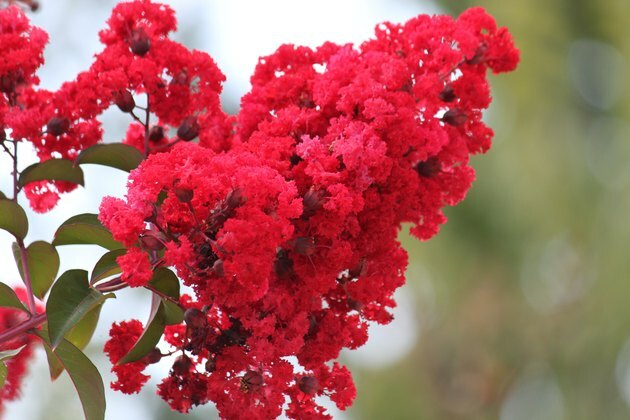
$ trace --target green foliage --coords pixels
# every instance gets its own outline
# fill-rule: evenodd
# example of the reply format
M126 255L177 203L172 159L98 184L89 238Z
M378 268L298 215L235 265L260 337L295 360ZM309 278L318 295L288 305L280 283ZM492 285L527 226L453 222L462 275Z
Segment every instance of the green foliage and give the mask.
M26 263L29 270L30 278L34 295L40 299L42 299L48 291L57 275L60 264L60 259L57 250L50 244L44 241L37 241L30 244L26 249ZM14 257L22 279L25 279L21 260L19 247L17 243L13 243L13 249Z
M116 258L125 254L127 249L118 249L116 250L110 251L104 254L94 266L90 279L90 284L93 285L106 278L115 275L120 274L121 270L116 261Z
M0 283L0 307L8 307L15 308L20 310L27 311L26 307L22 303L17 296L11 287L3 283Z
M79 244L92 244L101 246L109 250L119 249L124 247L121 243L113 239L111 234L100 222L96 214L85 213L71 217L62 224L57 230L52 244L56 246Z
M51 181L64 181L84 186L84 178L83 171L70 160L64 159L51 159L49 160L31 165L22 171L19 178L18 185L22 187L32 182L44 180Z
M20 205L12 201L5 199L0 199L0 229L7 231L19 239L24 239L28 233L29 223L26 214Z
M134 147L128 145L117 143L99 144L91 146L80 153L76 160L76 164L97 164L119 169L124 171L129 172L137 167L143 159L142 154Z
M46 310L48 321L48 328L51 346L54 348L60 343L66 334L79 323L84 316L95 308L101 305L103 301L112 295L104 295L96 289L90 287L88 281L87 272L83 270L70 270L66 272L57 280L52 289L46 305Z

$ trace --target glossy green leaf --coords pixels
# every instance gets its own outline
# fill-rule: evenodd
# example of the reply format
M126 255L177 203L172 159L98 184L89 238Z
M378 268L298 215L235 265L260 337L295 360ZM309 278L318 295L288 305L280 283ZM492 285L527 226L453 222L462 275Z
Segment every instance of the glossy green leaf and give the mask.
M90 287L88 281L87 272L83 270L69 270L60 276L60 277L55 283L51 291L47 302L46 309L48 321L48 329L52 347L55 348L61 341L71 328L75 327L86 314L104 301L107 297L95 289Z
M117 250L109 251L101 257L94 267L91 276L90 280L90 284L94 285L99 281L111 276L116 275L121 273L121 270L116 261L116 258L125 254L127 250L123 249L119 249Z
M26 249L27 261L33 292L41 300L48 291L58 273L60 263L60 259L57 250L50 244L44 241L37 241L30 244ZM23 269L18 245L14 242L13 247L13 252L20 275L24 279Z
M180 296L180 282L176 275L169 269L162 267L155 270L155 271L151 280L149 283L147 288L154 290L177 301ZM165 321L167 325L172 325L182 323L184 316L184 311L174 302L161 296L164 309Z
M22 171L19 178L18 184L22 187L31 182L44 180L53 181L64 181L80 185L84 185L84 176L81 168L74 165L73 161L66 159L49 159L49 160L31 165Z
M87 313L66 335L66 340L71 343L80 350L84 349L90 341L93 335L99 320L102 305L99 305ZM49 360L49 367L51 378L54 381L64 370L63 365L54 357L47 355Z
M154 294L152 297L152 304L149 319L142 334L138 340L128 353L116 363L119 365L139 360L148 354L158 343L164 331L166 325L165 316L165 309L160 297Z
M10 359L16 356L26 345L22 345L22 346L16 349L8 350L0 352L0 361L2 361Z
M124 247L121 243L114 240L111 234L99 221L96 214L91 214L87 213L74 216L64 222L57 230L52 244L56 246L64 245L83 244L92 244L99 245L109 250L119 249Z
M166 325L174 325L181 324L184 319L184 312L182 308L177 304L171 301L162 298L162 303L164 306L164 311L165 321Z
M5 382L8 375L8 370L4 362L0 362L0 390L3 387Z
M44 341L44 345L50 358L54 359L59 364L67 371L76 389L83 408L86 420L104 420L106 404L105 400L103 380L98 370L82 351L66 340L62 340L54 350L50 344L44 332L41 331L37 333Z
M179 280L175 274L169 269L162 267L155 270L149 283L148 284L149 288L152 288L166 295L175 299L179 299L180 295L180 285Z
M23 303L19 299L11 287L3 283L0 283L0 307L9 307L19 309L24 311L28 311L27 310Z
M76 159L76 164L97 164L115 168L128 172L134 169L140 164L143 159L142 155L135 147L119 143L112 143L110 144L100 144L94 145L82 151Z
M12 234L17 238L24 239L28 232L28 220L26 214L20 205L10 200L4 199L0 199L0 229L7 231Z

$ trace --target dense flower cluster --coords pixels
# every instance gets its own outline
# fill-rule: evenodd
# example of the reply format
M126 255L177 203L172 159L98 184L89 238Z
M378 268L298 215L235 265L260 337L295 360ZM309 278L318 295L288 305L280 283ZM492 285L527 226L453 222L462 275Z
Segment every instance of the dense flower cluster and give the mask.
M252 78L252 89L242 100L239 116L229 116L222 112L219 97L224 77L208 54L189 50L167 37L177 27L172 9L162 5L142 0L117 5L100 37L105 47L89 69L54 92L37 89L36 69L41 63L46 34L30 25L17 6L0 12L0 134L33 144L42 160L57 158L75 159L81 151L101 140L100 114L113 104L132 119L123 142L137 148L147 159L130 175L126 199L105 198L98 218L127 249L117 260L122 270L121 281L132 287L147 287L156 269L170 266L192 291L177 302L185 310L184 323L166 326L163 346L130 363L120 363L144 332L142 322L134 320L113 324L106 350L118 379L111 387L126 393L137 393L148 379L143 368L165 358L173 366L158 387L158 393L174 409L186 413L194 406L213 401L224 418L274 418L284 413L292 418L328 418L318 398L327 397L344 410L357 394L349 371L335 362L342 348L357 348L367 341L369 322L389 323L395 290L402 285L408 256L397 239L402 223L411 223L411 233L424 241L434 236L445 219L441 208L461 202L475 176L468 157L489 149L493 131L480 120L490 101L486 71L502 72L514 69L519 57L509 33L480 8L470 9L456 19L446 16L419 16L403 24L384 23L377 27L375 37L359 46L327 44L315 49L284 44L272 55L261 58ZM41 181L27 185L26 193L37 212L54 207L60 193L75 188L71 183Z
M21 349L16 355L5 361L8 373L4 386L0 388L0 417L2 414L5 403L17 399L20 395L21 385L34 351L34 345L37 340L34 335L22 335L11 340L0 344L0 352L13 351ZM22 322L27 318L27 314L17 309L0 307L0 333L1 333ZM27 302L26 293L23 287L16 290L18 296L22 301Z
M176 410L186 412L193 406L213 401L223 417L274 418L284 410L292 418L319 418L328 416L314 398L327 395L342 410L352 402L356 393L348 370L332 362L343 348L357 348L367 340L368 322L389 323L394 291L403 284L407 257L396 237L403 222L412 222L411 232L422 240L432 237L445 220L441 208L462 201L474 177L468 155L488 150L493 133L480 119L490 100L486 69L498 72L513 70L519 58L509 34L481 9L471 9L458 18L420 16L402 25L379 24L375 38L357 47L328 43L317 49L284 45L270 56L261 59L252 78L252 91L244 97L233 132L227 129L233 122L221 113L216 96L223 76L215 69L199 78L213 88L204 94L197 83L179 83L177 94L168 92L174 81L165 79L153 93L156 113L162 105L175 115L159 117L168 124L182 119L177 138L187 141L199 136L200 142L182 142L150 157L130 176L126 200L106 198L101 205L100 219L128 249L119 260L125 282L134 287L147 285L155 268L170 265L195 293L180 300L186 311L185 324L167 327L165 340L178 354L168 377L159 385L158 393ZM128 33L117 28L120 22L136 22L147 4L134 3L118 7L103 38L110 45L123 44ZM172 65L174 53L152 28L143 31L156 63ZM128 143L142 145L141 125L129 130ZM129 377L131 393L144 380ZM203 59L178 53L184 63ZM109 350L119 341L119 332L114 332ZM142 22L151 22L152 12L146 11Z

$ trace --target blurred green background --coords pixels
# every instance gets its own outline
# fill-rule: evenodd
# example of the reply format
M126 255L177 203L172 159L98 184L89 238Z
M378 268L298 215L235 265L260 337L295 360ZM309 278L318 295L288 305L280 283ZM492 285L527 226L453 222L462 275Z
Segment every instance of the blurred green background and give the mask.
M494 102L486 117L496 133L494 146L488 154L472 159L478 177L463 204L446 210L449 220L438 236L423 244L402 233L401 238L411 255L407 284L399 293L401 308L393 325L375 330L366 350L344 353L343 360L353 370L358 390L357 402L347 413L334 412L337 419L499 419L503 420L630 419L630 259L627 254L630 241L630 84L626 76L630 73L630 2L626 0L556 0L552 1L444 0L433 2L405 0L383 4L446 12L455 15L473 4L485 7L501 26L509 27L521 52L521 63L516 72L491 78ZM10 418L74 419L82 415L67 377L51 388L47 381L44 363L41 356L22 402L7 413ZM137 398L108 393L108 418L119 418L121 412L135 419L206 419L215 415L211 407L196 409L188 417L174 414L154 395L154 383L142 392L143 407L138 409ZM108 382L107 365L98 342L90 350ZM225 102L233 113L239 98L228 90ZM101 28L112 0L92 22ZM183 39L198 32L197 26L182 26ZM94 2L69 2L85 13ZM105 340L107 325L97 337ZM55 6L43 0L43 10ZM33 398L32 392L41 392L41 399Z

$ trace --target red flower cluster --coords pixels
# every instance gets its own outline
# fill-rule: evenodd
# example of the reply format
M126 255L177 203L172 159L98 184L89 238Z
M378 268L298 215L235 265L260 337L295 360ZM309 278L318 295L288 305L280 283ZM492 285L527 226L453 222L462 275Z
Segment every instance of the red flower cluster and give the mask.
M316 50L286 45L259 62L232 133L232 121L221 112L217 97L223 77L205 54L188 52L164 37L175 26L169 9L140 1L118 6L102 39L108 45L102 57L115 50L117 65L133 81L127 89L150 93L150 105L164 126L180 126L166 153L153 153L130 177L126 200L106 198L101 205L100 219L129 250L118 261L123 270L123 279L131 286L145 286L158 266L172 266L195 296L184 296L180 303L186 310L185 324L167 327L165 339L177 354L169 375L159 386L158 393L176 410L186 412L193 406L213 401L223 417L274 418L284 411L292 418L327 418L314 397L327 396L343 409L353 401L356 392L348 370L331 363L343 348L357 348L367 340L368 321L389 323L394 291L403 284L407 255L396 238L402 223L413 222L412 233L421 239L431 238L445 220L441 208L462 201L474 177L468 155L488 150L493 132L480 119L490 100L486 71L511 71L519 60L510 35L480 8L468 10L458 18L420 16L402 25L378 25L375 38L359 46L326 44ZM129 348L124 334L140 334L135 321L123 334L116 326L106 348L114 362ZM122 365L114 368L120 377L115 388L134 393L145 380L139 369L134 379L126 369L121 380ZM126 141L141 148L148 126L131 127ZM128 104L122 95L117 104L123 111ZM200 137L199 143L172 143Z
M19 398L22 381L26 373L28 365L33 355L34 344L37 340L34 335L21 335L0 345L0 352L21 349L16 355L9 359L4 361L7 367L8 373L4 386L0 388L0 417L3 411L5 402L12 401ZM17 309L0 307L0 333L1 333L19 324L27 319L27 314ZM15 290L19 298L25 303L27 299L26 292L24 288L19 288Z
M334 362L343 348L358 348L368 339L368 322L389 323L394 291L404 283L407 255L396 238L403 223L412 223L411 234L429 240L446 220L441 208L461 202L475 176L468 156L488 150L493 132L480 119L490 102L486 71L502 72L514 69L519 57L509 33L480 8L470 9L455 20L446 16L419 16L403 24L380 24L374 38L357 47L327 43L316 49L286 45L260 60L238 117L229 117L221 110L219 95L224 77L208 54L189 50L167 38L177 25L171 8L142 0L118 5L100 36L105 47L88 70L53 93L36 89L35 69L41 64L46 34L31 26L16 6L0 12L0 134L33 143L42 161L54 157L75 158L81 150L101 140L99 114L113 104L133 119L124 142L138 148L147 158L130 176L126 199L107 198L101 203L100 220L128 250L118 260L124 282L133 287L147 286L156 268L173 266L182 282L193 289L193 296L183 296L178 304L186 310L184 324L167 326L164 338L170 350L155 350L140 361L117 365L143 333L142 323L135 320L114 324L106 349L118 378L111 386L126 393L138 392L148 378L142 373L147 364L171 358L172 368L157 390L174 410L186 412L194 406L213 401L224 418L274 418L284 413L293 418L329 418L315 398L327 395L341 410L350 405L356 393L349 370ZM36 211L46 211L56 204L59 193L73 188L72 184L40 182L27 185L27 195Z

